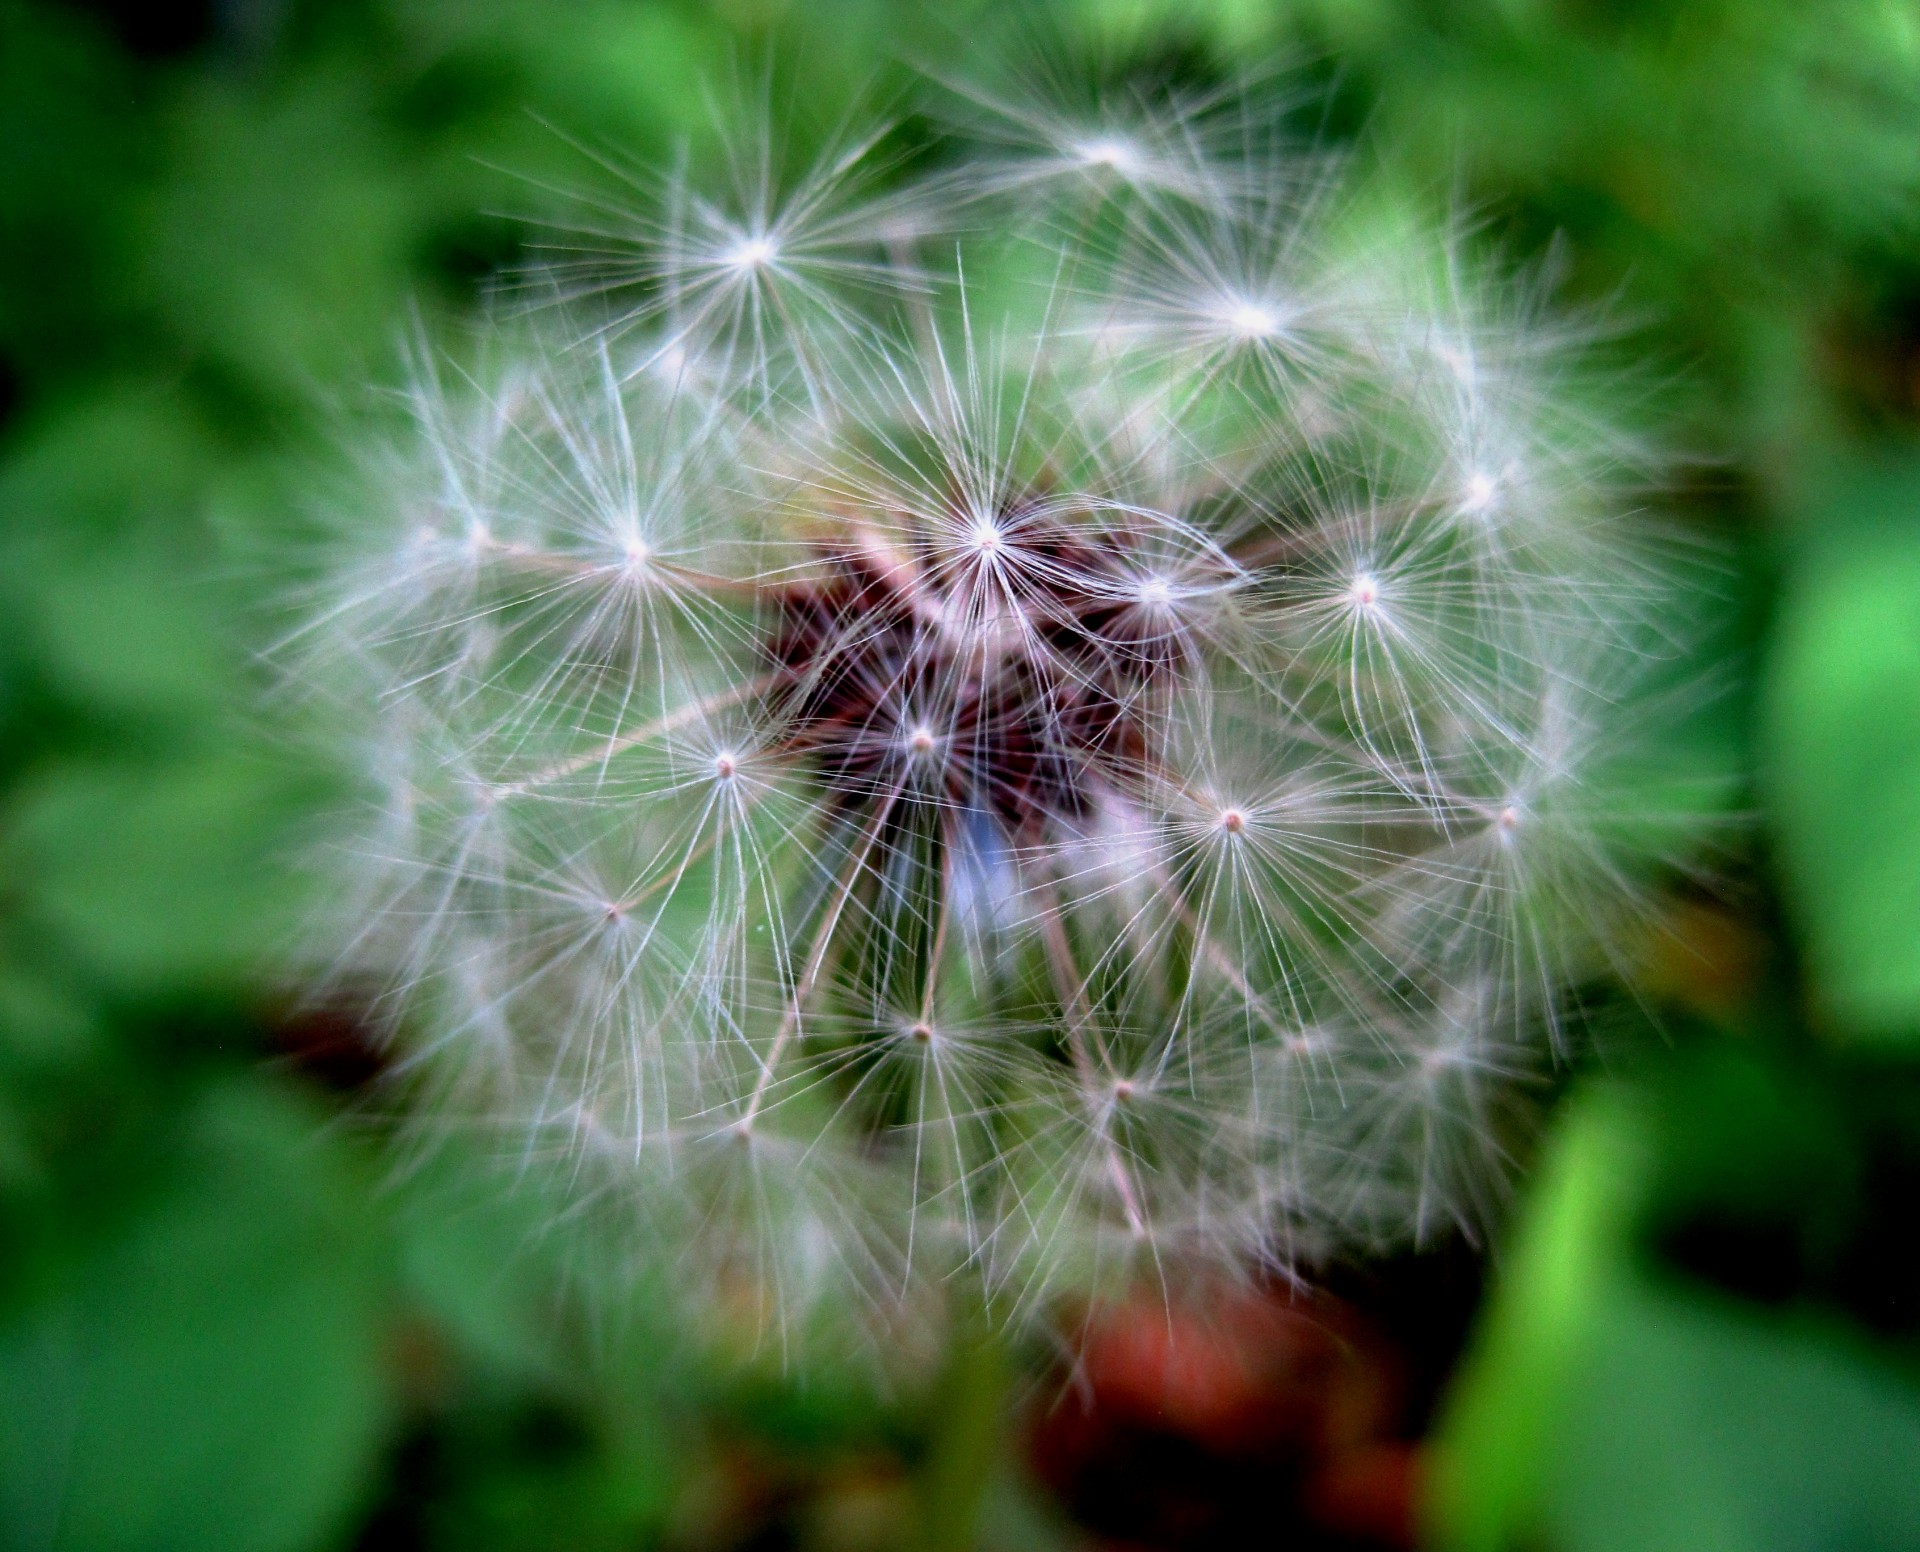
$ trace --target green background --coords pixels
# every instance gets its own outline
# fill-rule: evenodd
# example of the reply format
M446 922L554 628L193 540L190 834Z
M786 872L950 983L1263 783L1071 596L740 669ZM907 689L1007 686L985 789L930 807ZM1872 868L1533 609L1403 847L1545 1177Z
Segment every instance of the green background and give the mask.
M1610 1056L1570 1075L1430 1453L1429 1533L1457 1548L1900 1548L1920 1543L1920 6L1895 0L1195 0L1004 7L547 0L236 0L181 7L0 1L0 1546L28 1549L604 1548L735 1545L742 1474L781 1498L782 1546L1074 1545L1059 1512L1020 1480L1001 1426L1011 1355L978 1344L885 1389L858 1367L698 1354L663 1325L646 1278L610 1275L548 1228L561 1207L458 1151L397 1167L377 1118L339 1093L351 1036L298 1006L270 969L304 916L303 852L342 780L312 755L249 653L272 625L275 553L329 487L368 385L396 381L402 336L463 315L534 234L547 185L581 177L580 140L645 163L715 129L708 83L764 73L799 121L829 123L856 101L900 101L908 67L981 45L1078 50L1110 74L1209 82L1273 57L1328 85L1327 135L1355 142L1384 199L1473 210L1485 252L1517 266L1553 255L1568 293L1622 319L1635 393L1685 456L1665 508L1725 556L1712 702L1670 735L1666 801L1734 774L1709 886L1676 890L1642 979L1595 1004Z

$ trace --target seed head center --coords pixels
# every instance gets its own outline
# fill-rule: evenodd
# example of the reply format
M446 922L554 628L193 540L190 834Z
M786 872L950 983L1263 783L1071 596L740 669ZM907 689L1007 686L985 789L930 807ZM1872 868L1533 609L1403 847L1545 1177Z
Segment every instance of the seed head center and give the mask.
M783 591L769 653L788 681L783 710L789 747L816 755L820 776L849 814L882 805L903 824L911 806L934 801L997 819L1009 835L1031 838L1090 812L1103 785L1125 783L1149 762L1157 712L1181 666L1186 644L1148 626L1124 603L1143 586L1127 541L1010 504L999 512L971 514L963 532L979 565L1013 550L1006 534L1018 523L1022 551L1036 560L984 589L974 568L930 565L904 544L894 564L874 548L826 555L820 576ZM1167 589L1165 578L1149 576L1148 589ZM937 761L938 794L928 780Z

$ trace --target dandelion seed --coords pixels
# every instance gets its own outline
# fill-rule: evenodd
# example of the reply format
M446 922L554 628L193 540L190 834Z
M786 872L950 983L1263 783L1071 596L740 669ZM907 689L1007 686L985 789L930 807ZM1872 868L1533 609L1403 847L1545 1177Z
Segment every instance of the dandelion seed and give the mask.
M1485 513L1493 507L1499 489L1498 482L1492 475L1476 471L1468 476L1460 505L1463 512L1471 514Z
M1264 340L1273 338L1280 333L1282 326L1280 315L1271 307L1257 302L1240 302L1230 306L1223 314L1223 321L1240 337L1247 340Z
M766 235L755 235L741 240L723 252L719 261L727 268L745 271L764 269L775 263L779 255L779 245Z
M1137 149L1123 140L1112 137L1102 137L1076 143L1069 148L1079 160L1088 166L1109 169L1123 175L1133 175L1141 169L1142 159Z

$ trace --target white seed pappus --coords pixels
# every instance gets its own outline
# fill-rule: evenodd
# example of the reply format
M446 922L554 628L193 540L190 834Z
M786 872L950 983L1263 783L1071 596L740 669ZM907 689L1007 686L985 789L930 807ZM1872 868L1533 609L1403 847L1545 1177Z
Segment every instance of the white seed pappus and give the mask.
M1624 509L1656 469L1578 386L1581 335L1523 284L1475 268L1458 233L1364 220L1330 156L1289 145L1232 96L1085 116L981 104L938 173L906 177L866 139L842 140L796 177L761 149L709 182L685 170L610 198L535 279L555 304L501 330L484 367L417 360L406 429L369 461L371 503L339 521L324 584L282 659L357 715L368 802L339 844L330 967L380 991L378 1007L427 1117L500 1124L527 1156L572 1170L583 1198L621 1205L638 1254L675 1257L692 1298L786 1330L823 1305L885 1313L956 1277L1016 1315L1125 1284L1298 1267L1325 1253L1476 1230L1498 1206L1526 1085L1571 1044L1564 999L1620 955L1668 858L1620 823L1604 775L1636 684L1662 649L1663 567Z

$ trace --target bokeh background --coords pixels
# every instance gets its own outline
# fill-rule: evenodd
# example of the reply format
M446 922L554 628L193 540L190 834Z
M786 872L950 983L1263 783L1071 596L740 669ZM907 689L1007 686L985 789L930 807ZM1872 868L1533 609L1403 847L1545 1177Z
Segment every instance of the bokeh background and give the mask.
M1920 6L1909 0L1145 0L915 8L895 0L0 0L0 1548L269 1552L327 1549L1134 1548L1896 1549L1920 1546ZM1622 382L1685 457L1664 507L1724 556L1721 626L1696 669L1715 689L1675 737L1674 768L1723 811L1711 880L1672 888L1629 985L1592 994L1605 1052L1566 1075L1510 1224L1497 1239L1327 1270L1317 1289L1109 1312L1071 1355L968 1332L878 1369L699 1344L668 1327L649 1278L563 1231L566 1209L485 1156L397 1164L378 1116L379 1053L347 1014L304 1001L274 973L311 902L299 857L342 782L288 725L252 655L272 614L271 553L337 471L369 386L397 380L403 336L457 321L538 234L548 189L580 186L583 142L651 162L715 128L710 82L754 76L804 124L903 96L909 66L1041 41L1117 81L1204 83L1281 58L1329 92L1322 133L1352 143L1385 197L1475 212L1478 244L1513 266L1550 261L1569 300L1603 305L1641 371Z

